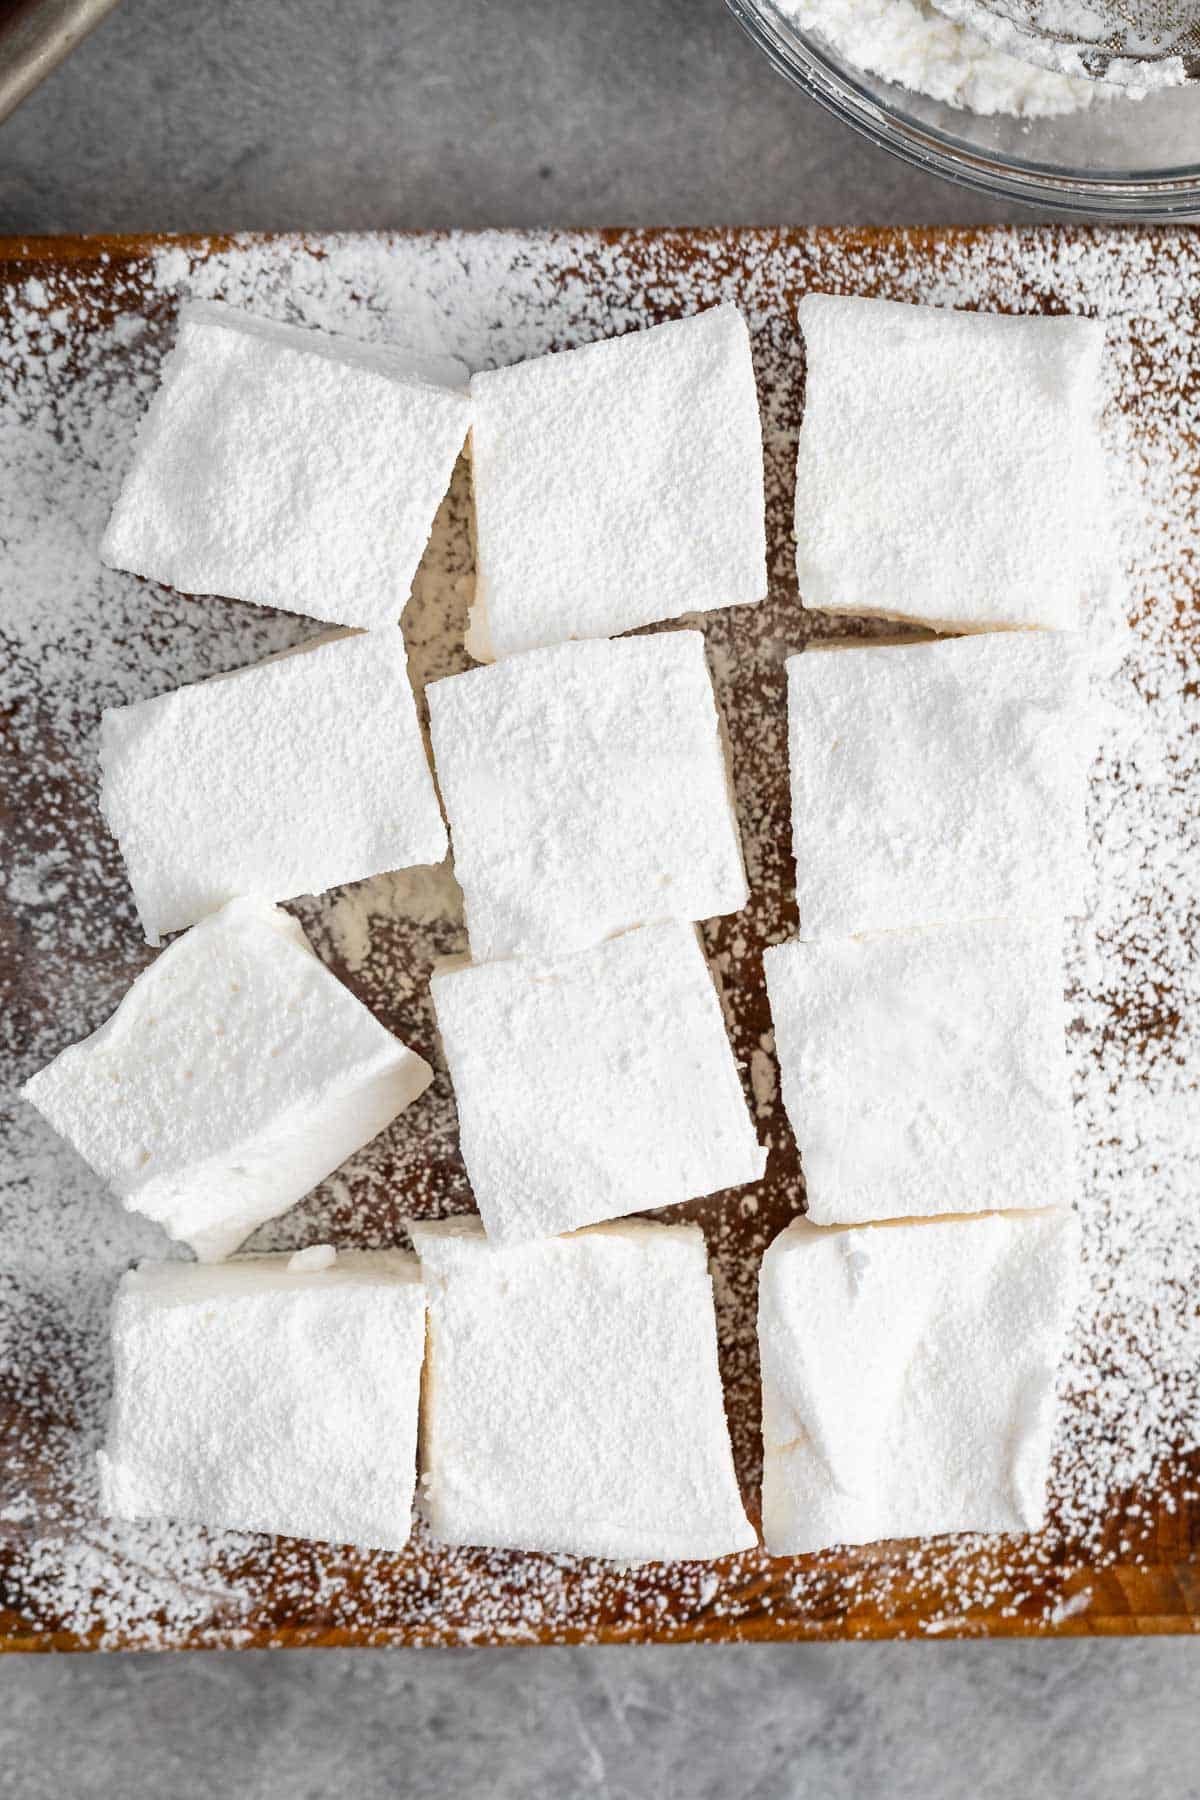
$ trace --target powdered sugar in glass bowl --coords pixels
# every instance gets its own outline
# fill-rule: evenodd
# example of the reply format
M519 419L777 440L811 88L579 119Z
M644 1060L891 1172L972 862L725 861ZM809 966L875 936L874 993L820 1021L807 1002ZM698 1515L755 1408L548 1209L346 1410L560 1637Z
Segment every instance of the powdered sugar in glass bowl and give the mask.
M1160 219L1200 214L1200 83L1130 97L1006 58L933 11L927 0L727 0L731 11L781 74L881 147L920 168L980 190L1029 204L1097 217Z

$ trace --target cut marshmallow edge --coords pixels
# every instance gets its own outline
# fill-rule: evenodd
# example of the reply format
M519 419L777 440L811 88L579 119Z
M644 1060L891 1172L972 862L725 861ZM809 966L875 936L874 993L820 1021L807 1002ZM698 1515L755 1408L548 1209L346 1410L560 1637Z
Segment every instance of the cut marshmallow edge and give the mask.
M145 1215L208 1262L228 1256L262 1223L286 1211L422 1094L433 1078L429 1064L392 1035L317 958L297 922L265 901L242 896L203 920L165 949L136 980L108 1022L29 1079L22 1093L99 1175L128 1210Z
M188 300L180 307L179 322L200 322L259 337L271 344L289 348L299 353L323 356L333 361L374 370L400 382L411 382L465 392L469 389L470 371L465 363L439 349L430 349L391 339L368 341L316 327L275 321L216 300Z

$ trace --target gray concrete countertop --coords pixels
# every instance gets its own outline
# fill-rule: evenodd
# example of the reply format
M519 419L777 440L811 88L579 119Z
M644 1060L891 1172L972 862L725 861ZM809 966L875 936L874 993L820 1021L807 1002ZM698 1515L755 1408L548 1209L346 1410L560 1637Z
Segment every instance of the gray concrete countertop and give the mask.
M0 229L10 231L668 224L974 223L1032 216L916 172L878 151L777 77L717 0L287 0L123 0L116 13L0 129Z
M124 0L117 12L0 130L0 230L7 233L570 224L972 223L1031 216L922 176L883 156L777 79L714 0L154 0ZM1166 1800L1199 1795L1200 1647L1193 1640L639 1650L294 1653L236 1656L7 1659L0 1666L0 1792L32 1800L355 1795L574 1800L575 1796L653 1796L655 1800L898 1800L946 1796Z
M1195 1642L1099 1642L420 1651L330 1651L10 1660L0 1671L0 1793L36 1800L383 1800L821 1800L1181 1800L1200 1794L1196 1749L1200 1664Z

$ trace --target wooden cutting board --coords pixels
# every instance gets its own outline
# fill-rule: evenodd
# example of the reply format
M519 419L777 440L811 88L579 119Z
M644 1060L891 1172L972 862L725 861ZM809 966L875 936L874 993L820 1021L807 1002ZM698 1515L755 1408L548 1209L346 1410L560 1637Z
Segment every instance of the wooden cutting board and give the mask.
M17 1081L106 1017L149 954L136 927L119 861L96 812L94 733L100 706L238 665L314 633L311 623L213 599L187 599L99 569L92 549L183 291L212 293L267 313L451 349L475 364L559 348L733 298L751 323L766 435L771 592L764 606L707 615L702 622L731 733L753 896L747 912L704 928L770 1162L763 1184L680 1209L704 1225L717 1268L723 1367L738 1468L754 1516L760 1470L754 1304L761 1250L803 1205L798 1155L777 1098L760 951L794 932L784 732L784 655L846 626L799 610L792 569L790 478L803 399L803 363L793 307L805 290L823 289L1004 310L1100 311L1116 319L1114 405L1128 449L1172 459L1173 505L1182 520L1200 491L1195 309L1200 305L1200 242L1188 233L1035 231L732 231L275 239L44 239L0 244L0 482L0 633L9 643L3 725L8 900L0 903L4 1054ZM1109 1452L1124 1426L1089 1425L1087 1381L1072 1381L1069 1456L1048 1530L1034 1538L888 1543L794 1560L746 1554L712 1565L649 1565L629 1570L571 1559L437 1549L419 1526L406 1554L388 1556L247 1535L212 1538L181 1527L109 1527L97 1518L89 1467L106 1397L105 1305L120 1268L164 1242L125 1216L13 1098L7 1106L0 1186L0 1644L9 1649L759 1639L1192 1631L1200 1618L1200 1460L1179 1445L1156 1469ZM387 1023L438 1065L431 1096L257 1243L395 1242L402 1218L471 1208L426 990L431 963L463 942L447 880L400 878L295 905L321 954ZM466 666L460 642L470 576L466 475L460 468L404 620L416 682ZM1148 1043L1178 1041L1187 982L1185 932L1174 965L1151 943L1136 1026L1129 1022L1137 969L1113 983L1110 1017L1076 1025L1075 1055L1107 1055L1112 1033L1125 1031L1131 1067ZM1150 1373L1126 1413L1159 1405L1166 1387L1141 1288L1122 1312L1123 1227L1113 1223L1111 1146L1103 1193L1084 1195L1091 1273L1114 1294L1111 1350L1119 1373L1130 1355L1130 1316L1142 1321L1133 1351ZM1170 645L1194 668L1197 592L1181 569L1179 521L1160 541L1170 572L1142 568L1131 609L1155 668ZM1197 1291L1200 1216L1177 1232L1163 1292ZM1140 1202L1168 1207L1178 1189L1141 1170ZM1105 1360L1104 1307L1093 1308L1088 1368ZM1179 690L1162 707L1163 731L1179 730ZM1128 906L1181 905L1152 886Z

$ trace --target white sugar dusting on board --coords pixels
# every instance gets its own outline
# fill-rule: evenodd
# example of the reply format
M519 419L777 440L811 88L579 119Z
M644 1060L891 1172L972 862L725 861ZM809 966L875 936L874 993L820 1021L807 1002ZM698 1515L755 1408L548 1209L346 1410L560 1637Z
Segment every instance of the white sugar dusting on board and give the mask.
M312 1641L333 1630L360 1641L456 1641L877 1631L972 1632L987 1618L1078 1630L1112 1605L1104 1573L1169 1555L1171 1510L1196 1502L1185 1468L1200 1423L1200 1111L1195 1092L1200 1024L1200 853L1197 608L1200 361L1195 335L1200 253L1186 237L1047 231L943 239L758 233L700 239L490 234L481 238L278 240L23 276L7 288L0 330L0 477L7 500L0 563L0 673L10 806L2 887L12 919L4 968L23 964L0 1015L5 1064L19 1080L106 1017L148 952L140 940L119 861L95 811L94 739L101 707L252 662L323 628L226 601L188 599L100 568L95 548L182 295L217 297L272 317L496 364L733 298L751 322L764 409L773 596L766 604L701 620L737 760L737 797L755 900L749 914L705 928L776 1182L694 1207L714 1254L725 1375L740 1473L752 1505L758 1481L754 1305L758 1253L801 1202L762 1003L759 951L794 929L783 787L783 657L833 623L796 612L788 524L802 363L789 303L807 287L994 309L1096 312L1110 320L1110 443L1137 481L1127 526L1134 647L1104 685L1110 721L1091 794L1096 910L1071 938L1072 1029L1089 1291L1065 1371L1065 1418L1055 1458L1052 1525L1033 1537L873 1546L845 1557L625 1569L573 1559L439 1551L420 1527L402 1558L166 1526L117 1526L97 1520L91 1459L107 1403L106 1313L118 1273L139 1256L175 1254L154 1227L120 1211L71 1152L11 1096L0 1124L0 1611L43 1640L143 1644ZM450 1092L427 994L432 962L466 947L450 866L385 877L296 904L314 944L372 1008L438 1067L429 1095L299 1207L258 1235L255 1248L398 1241L404 1217L469 1209ZM461 642L471 584L468 474L459 467L404 620L416 686L467 665Z
M440 920L461 924L463 899L449 862L434 867L409 869L375 877L339 890L328 910L325 923L346 970L359 974L372 956L372 922L411 920L428 925Z

